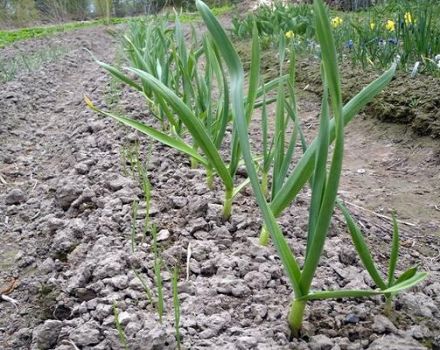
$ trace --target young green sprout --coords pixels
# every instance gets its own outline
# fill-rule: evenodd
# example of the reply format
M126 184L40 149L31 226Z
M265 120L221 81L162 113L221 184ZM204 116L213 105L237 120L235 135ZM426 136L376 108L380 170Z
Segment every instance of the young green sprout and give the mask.
M424 279L428 275L424 272L417 272L417 266L412 267L403 272L396 280L395 276L395 272L398 260L400 240L399 230L397 220L394 213L392 218L393 224L393 231L387 277L384 279L374 263L373 257L369 248L358 225L355 222L346 206L338 198L337 205L341 210L345 218L348 229L357 252L365 268L378 288L382 290L391 289L397 285L404 283L410 285L414 285ZM392 307L392 299L396 293L391 292L385 294L386 304L385 313L390 314Z
M292 303L288 319L293 335L298 336L302 325L306 301L320 299L369 296L379 294L392 294L414 285L419 280L404 281L384 290L351 290L329 291L311 291L311 284L320 260L334 208L341 173L344 145L344 124L349 121L359 109L384 87L391 78L394 68L389 73L372 84L363 91L343 109L335 46L332 38L330 23L322 0L314 0L317 37L321 46L324 83L324 93L319 135L300 160L301 167L296 169L277 193L271 206L267 202L259 180L250 146L248 131L248 122L243 103L244 71L237 53L221 25L202 1L197 0L196 5L226 64L229 71L234 123L237 130L241 150L255 197L260 209L266 226L279 255L294 292L295 297ZM301 267L289 246L275 219L291 202L296 195L304 186L312 174L312 207L310 211L313 217L309 228L305 261ZM334 138L335 144L329 170L327 170L327 158L329 151L329 144ZM329 116L327 92L331 100L331 109L334 117L331 123ZM274 210L273 203L276 203L278 210ZM293 192L282 192L287 188Z

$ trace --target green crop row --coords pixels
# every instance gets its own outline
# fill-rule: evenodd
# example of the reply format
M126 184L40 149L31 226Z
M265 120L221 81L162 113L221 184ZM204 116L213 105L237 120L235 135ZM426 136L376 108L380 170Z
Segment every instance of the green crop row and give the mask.
M188 156L194 165L205 169L208 187L213 189L219 183L224 193L223 220L231 218L234 199L246 185L250 185L264 222L259 241L265 246L272 240L294 293L288 320L293 335L299 336L307 301L332 298L366 297L384 295L389 304L396 294L419 283L428 275L412 267L398 274L396 270L399 253L399 232L395 218L390 252L386 272L380 271L358 226L338 196L345 145L344 140L344 129L360 110L388 85L395 73L397 63L392 63L390 68L343 105L336 44L332 29L335 25L321 0L314 0L313 11L314 38L320 48L323 93L318 134L309 145L303 137L301 123L297 109L295 78L295 45L283 32L279 33L276 41L278 45L279 72L273 80L265 81L261 71L261 39L256 21L252 24L250 69L246 77L239 55L220 22L202 1L197 0L196 5L209 33L201 35L192 27L183 28L177 13L174 27L169 27L165 21L133 22L123 40L128 63L128 67L117 67L98 61L99 65L113 76L144 97L150 112L150 118L125 116L103 110L86 97L87 106L97 113L113 119ZM321 258L336 206L343 212L354 247L376 287L371 289L353 290L313 290L312 286ZM311 190L306 246L302 257L296 256L276 219L294 202L299 193L308 186ZM263 141L259 149L249 132L249 124L254 121L258 110L261 116L260 128ZM238 180L237 171L240 166L246 167L246 180ZM269 115L269 104L275 104L274 115ZM273 120L274 127L270 128L269 119ZM303 147L296 147L298 139Z

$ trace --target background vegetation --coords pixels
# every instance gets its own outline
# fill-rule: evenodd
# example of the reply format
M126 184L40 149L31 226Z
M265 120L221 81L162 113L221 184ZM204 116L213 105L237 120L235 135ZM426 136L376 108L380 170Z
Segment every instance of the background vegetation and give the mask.
M71 21L81 21L105 17L120 17L133 16L154 13L167 6L172 6L178 8L190 8L194 6L194 2L190 0L0 0L0 28L4 29L22 27L33 25L56 23ZM222 0L212 0L207 2L214 6L221 6L232 1Z

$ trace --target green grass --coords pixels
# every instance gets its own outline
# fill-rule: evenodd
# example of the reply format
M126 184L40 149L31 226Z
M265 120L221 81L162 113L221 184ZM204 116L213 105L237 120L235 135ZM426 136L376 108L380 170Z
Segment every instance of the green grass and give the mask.
M187 23L195 21L201 21L202 19L199 13L197 12L186 12L188 13L183 13L179 16L179 20L183 23ZM224 5L224 6L213 8L212 11L213 12L215 16L220 16L229 13L234 9L231 5Z
M80 22L75 22L53 25L18 29L16 30L12 30L0 31L0 48L4 47L15 42L36 38L47 37L59 33L66 32L78 29L102 25L106 25L107 19L99 19L95 20ZM199 14L195 12L189 12L187 13L183 12L180 18L183 23L187 23L202 20ZM135 21L144 17L140 17L112 18L111 17L110 24L113 25ZM222 15L231 11L232 7L229 5L212 9L216 16ZM169 14L165 14L162 16L166 16Z
M45 26L28 28L24 28L16 30L0 31L0 48L18 41L21 41L34 38L47 37L58 33L65 32L77 29L84 28L101 25L105 24L105 19L96 20L81 22L74 22L56 25ZM127 22L133 20L133 18L112 18L110 23L114 25Z
M50 46L41 48L30 54L19 52L14 57L6 59L0 59L0 83L12 80L22 73L29 73L35 71L44 64L53 61L67 53L68 49L62 46Z

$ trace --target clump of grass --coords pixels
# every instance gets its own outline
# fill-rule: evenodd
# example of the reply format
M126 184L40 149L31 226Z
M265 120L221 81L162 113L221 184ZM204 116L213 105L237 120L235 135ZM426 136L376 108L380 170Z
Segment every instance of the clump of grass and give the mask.
M113 307L114 319L115 324L121 344L124 350L129 350L127 339L127 337L121 324L119 320L119 311L116 303L113 303Z
M44 64L54 61L63 56L68 52L68 48L61 46L47 46L29 54L18 52L14 57L6 59L0 59L0 82L6 82L14 79L21 74L28 73L38 70Z
M148 303L153 306L159 318L159 322L163 323L165 311L165 298L163 276L163 271L168 267L164 264L157 238L157 227L150 222L149 211L151 203L151 184L148 177L147 166L141 161L139 143L137 142L132 145L122 148L122 154L123 164L130 163L130 172L124 167L126 175L130 175L139 181L139 185L143 192L145 201L146 211L143 233L144 238L149 232L151 243L151 250L153 254L153 269L154 277L153 288L150 287L145 279L139 272L134 269L132 271L139 280L144 290ZM176 334L177 347L179 350L181 345L180 326L180 304L177 285L179 276L177 267L175 267L172 274L172 280L171 284L172 294L172 302L174 313L174 323ZM131 215L132 213L131 236L131 249L133 254L138 249L136 243L138 203L137 199L132 202Z

